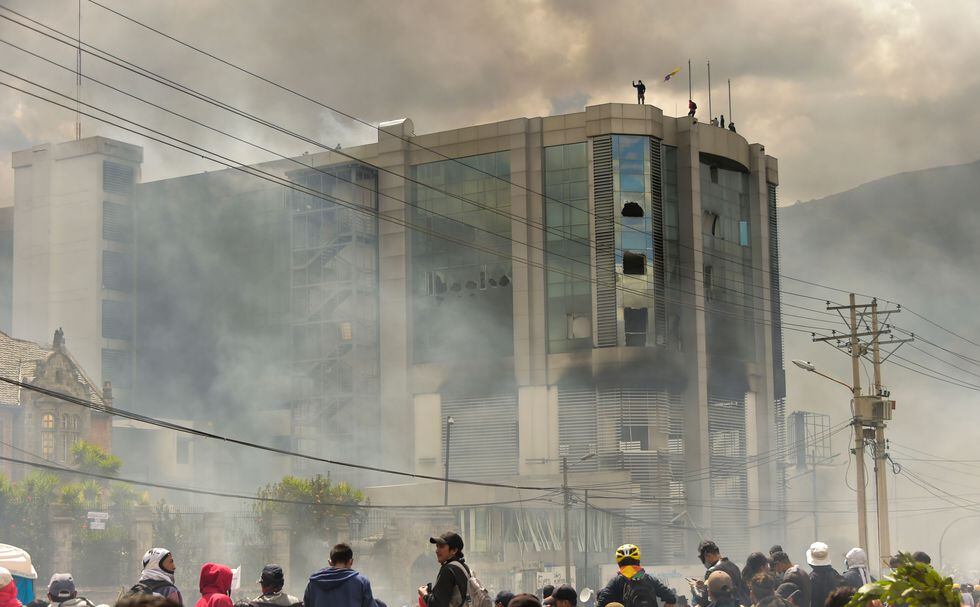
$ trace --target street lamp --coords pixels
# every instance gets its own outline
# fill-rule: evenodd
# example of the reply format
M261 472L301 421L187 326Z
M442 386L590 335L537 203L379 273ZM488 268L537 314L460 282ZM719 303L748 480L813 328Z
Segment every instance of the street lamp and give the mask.
M867 517L867 508L865 498L864 444L863 427L854 414L852 401L852 411L854 431L854 451L857 463L856 468L856 485L858 516L859 546L864 549L868 550ZM802 369L825 378L847 388L852 393L852 397L857 398L860 394L860 388L852 386L842 381L818 371L813 363L803 360L792 360L793 364ZM814 467L814 483L816 470Z
M449 416L446 420L446 433L445 460L444 502L444 506L448 506L449 478L449 465L450 443L451 429L455 421L453 416Z
M854 388L842 381L817 371L816 366L809 361L799 360L792 360L793 364L806 371L811 372L843 386L853 393L854 393Z
M565 584L571 584L571 555L570 532L570 495L568 485L568 472L570 468L567 456L563 455L561 459L563 476L562 487L564 498L564 541L565 563ZM590 446L589 452L584 455L575 462L573 466L596 456L596 451ZM586 554L588 549L586 545Z
M943 556L943 540L948 530L956 523L962 520L980 517L980 513L976 514L972 514L963 516L955 519L948 524L944 529L940 537L939 544L939 569L942 570L944 565Z

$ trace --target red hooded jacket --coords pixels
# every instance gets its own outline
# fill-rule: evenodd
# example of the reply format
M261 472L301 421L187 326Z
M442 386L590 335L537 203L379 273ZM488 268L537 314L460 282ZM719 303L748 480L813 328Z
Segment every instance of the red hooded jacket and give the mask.
M200 577L200 590L202 597L197 602L195 607L234 607L233 602L229 595L233 574L229 567L213 563L205 563L202 567Z
M0 607L22 607L17 597L17 590L15 582L11 582L0 590Z

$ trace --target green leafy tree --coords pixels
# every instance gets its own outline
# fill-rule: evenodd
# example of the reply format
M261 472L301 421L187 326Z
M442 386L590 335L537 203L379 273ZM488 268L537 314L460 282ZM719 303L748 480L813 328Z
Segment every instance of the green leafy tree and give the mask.
M910 607L960 607L961 603L960 593L954 588L952 578L944 577L928 564L916 562L908 553L899 553L900 565L891 574L876 582L866 584L857 591L848 604L848 607L864 607L871 604L898 605Z
M123 462L118 456L110 454L99 446L80 440L75 443L71 450L73 461L76 468L83 472L94 473L114 476L118 474Z
M294 557L311 558L311 544L330 542L338 536L346 536L352 520L362 516L364 511L357 507L365 502L364 494L344 482L333 484L328 477L317 475L311 478L301 478L287 475L279 482L265 486L258 491L257 495L265 500L254 505L253 510L258 521L259 533L267 546L271 537L271 519L273 514L284 514L289 519Z

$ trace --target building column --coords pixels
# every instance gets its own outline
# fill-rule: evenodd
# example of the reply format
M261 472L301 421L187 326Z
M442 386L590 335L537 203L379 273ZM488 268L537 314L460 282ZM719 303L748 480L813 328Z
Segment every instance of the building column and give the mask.
M379 124L376 165L392 172L378 171L378 209L381 216L390 218L394 221L380 220L378 227L378 265L380 289L384 296L380 299L379 322L379 361L381 370L380 393L382 415L387 422L380 427L383 434L380 441L383 466L398 469L410 468L413 463L413 421L408 380L408 370L410 358L410 320L409 315L411 294L409 248L410 235L403 226L392 221L412 222L410 208L403 201L410 201L411 192L403 176L408 174L410 144L405 140L415 136L412 120L405 119Z
M711 533L712 518L710 506L710 475L705 473L710 465L710 451L708 425L706 322L704 307L704 286L701 279L704 266L700 180L700 145L698 132L699 124L680 117L677 121L678 141L679 238L681 246L679 252L681 266L688 270L681 275L682 292L681 337L685 367L688 371L687 383L682 395L685 404L684 415L685 475L689 478L702 479L686 481L687 511L691 523L707 535ZM698 532L692 530L687 533L688 545L696 546L699 540Z
M211 560L218 563L225 562L226 558L225 539L225 522L224 513L217 512L215 513L205 513L203 517L203 531L207 548L206 553Z
M779 364L774 357L774 336L772 328L779 311L772 308L778 295L774 296L771 268L770 244L775 235L770 234L768 188L768 181L778 181L775 171L775 158L771 169L762 144L750 144L750 188L752 231L755 235L752 241L752 265L768 271L753 272L758 279L756 293L762 295L758 305L762 310L755 312L757 341L761 347L760 370L752 377L755 407L752 416L746 406L747 428L756 436L755 449L746 453L750 458L760 453L768 453L775 448L775 396L774 375ZM780 505L776 503L779 460L756 467L757 492L754 503L750 494L749 507L776 510ZM778 524L765 527L756 527L757 533L750 538L758 545L783 541Z
M72 568L72 548L73 538L72 527L75 521L67 507L61 504L48 504L48 515L52 545L52 559L51 563L52 573L70 572Z
M287 588L299 588L295 583L295 575L291 566L291 527L289 518L286 514L275 513L270 516L270 562L280 565L283 569L287 582Z
M154 545L153 525L155 514L152 506L134 506L132 514L132 524L130 531L131 556L130 561L130 579L137 580L142 570L141 556ZM178 547L166 547L171 550L178 549Z

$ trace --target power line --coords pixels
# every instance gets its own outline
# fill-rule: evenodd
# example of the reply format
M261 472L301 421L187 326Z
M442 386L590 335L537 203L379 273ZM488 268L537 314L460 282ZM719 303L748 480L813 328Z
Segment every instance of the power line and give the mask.
M88 43L84 43L63 32L6 7L0 7L44 28L57 33L73 43L70 43L20 23L7 17L2 17L19 25L48 37L58 42L74 48L74 41L126 64L122 65L87 50L86 52L98 58L153 80L158 83L179 90L200 100L206 101L231 112L283 133L294 137L326 150L340 154L358 161L368 166L372 166L380 170L386 170L356 158L339 150L335 150L324 144L288 130L272 122L239 109L235 107L198 92L191 88L162 76ZM678 246L705 255L723 259L732 264L738 265L764 273L772 273L770 269L756 267L737 260L732 259L726 255L698 249L681 243L674 243ZM564 206L581 210L564 201L554 199L520 184L515 183L509 180L478 169L473 169L515 187L523 189L529 193L540 196L545 200L555 202ZM441 157L471 168L460 160L446 156L427 147L390 133L393 136L433 153ZM793 277L783 274L779 274L784 278L815 286L842 292L846 291ZM187 46L210 57L211 55L161 32L148 28L179 43ZM821 301L825 299L802 294L779 290L784 294ZM378 131L382 129L357 118L352 118ZM478 204L471 200L450 194L449 195L472 204ZM645 234L647 233L631 226L621 226L625 228ZM214 58L238 69L243 69L215 56ZM395 175L412 181L409 177L396 172ZM134 20L113 10L103 6L107 10L113 11L127 19ZM426 187L431 188L434 186L415 181ZM325 108L335 112L334 108L324 105ZM127 65L136 68L131 69ZM591 211L585 211L594 215ZM141 23L145 27L150 27Z
M348 509L400 510L405 509L435 509L446 508L442 504L434 505L384 505L314 502L310 502L227 492L193 488L163 483L136 480L112 475L72 469L57 465L29 461L0 455L0 460L16 464L64 474L74 475L134 485L216 497L230 498L250 501L310 506L334 507ZM482 507L513 504L534 501L546 501L555 492L550 492L544 495L530 498L504 501L453 505L449 507L456 508ZM50 461L35 454L31 454L46 461ZM6 443L0 443L9 446L13 446Z
M81 113L93 119L182 151L270 182L350 209L412 230L526 265L570 276L583 281L582 277L562 269L548 268L547 264L536 262L429 229L382 213L375 209L366 208L301 185L260 169L234 160L204 148L122 117L93 105L82 102L82 104L151 132L188 146L193 149L185 148L178 144L124 126L102 117L86 112ZM826 328L787 322L772 322L746 317L738 313L714 308L705 308L683 301L662 297L665 302L717 315L732 317L759 326L779 326L787 330L812 334L808 329L824 330ZM0 84L56 106L71 110L69 106L7 83ZM648 299L652 297L651 293L635 290L613 282L612 288ZM63 97L74 100L69 96L12 73L0 70L23 81ZM732 305L766 313L766 311L743 304ZM600 285L599 279L584 279L594 285ZM679 291L684 294L697 295L686 291ZM410 206L414 205L401 201Z
M183 433L226 442L232 444L269 452L337 466L419 479L470 485L510 489L523 489L539 491L554 491L561 487L522 486L491 482L448 478L396 470L348 462L338 461L247 441L225 435L189 427L129 411L100 404L33 384L0 376L0 381L109 415L116 416Z
M917 333L911 332L893 324L888 325L901 333L902 333L925 343L975 365L980 367L980 359L973 358L952 350L928 340Z
M965 337L954 331L922 315L907 307L903 308L913 315L953 336L958 338L976 347L980 347L980 343L977 342Z
M380 131L381 129L368 122L330 106L318 100L312 98L291 88L244 68L175 37L116 10L106 6L94 0L88 1L120 17L149 30L172 41L206 56L227 66L295 95L371 128ZM488 176L524 190L532 194L541 196L545 199L571 207L568 203L548 197L521 184L517 184L509 180L474 167L469 167ZM445 159L468 166L457 159L444 155L433 149L391 132L390 134L407 143L430 152ZM68 39L77 42L79 46L83 44L80 39L74 39L69 35L57 30L6 7L0 7L10 12L48 29L56 32ZM783 278L796 281L813 286L843 293L849 292L839 288L797 278L784 274L780 274ZM912 314L961 339L979 347L980 343L974 342L919 314L913 310L909 310ZM772 272L768 269L747 266L761 272ZM276 128L275 124L248 116L261 121L268 126ZM98 50L111 56L114 56L91 45L85 44L85 46ZM732 263L739 263L723 255L718 256ZM193 90L178 83L172 83L176 86L192 91ZM328 147L310 140L311 143L315 143L326 150ZM884 298L880 298L883 302L896 303ZM225 104L221 104L228 109L235 109ZM813 299L819 299L809 296L794 294L803 297L809 297ZM711 255L708 251L701 251L702 254ZM298 134L292 135L300 137ZM631 226L623 226L629 228ZM63 41L58 41L67 44Z
M473 225L433 211L422 209L417 205L368 187L353 180L347 179L323 169L307 165L295 159L192 118L87 75L82 75L86 79L182 119L279 157L303 168L312 170L363 189L393 201L421 210L426 213L472 229L490 234L496 238L521 245L541 252L550 257L556 257L587 266L591 272L592 267L591 262L567 256L509 237L499 235L488 229ZM531 227L544 227L529 223L514 215L450 193L437 189L440 192L484 209L502 213L511 219L516 219ZM69 72L73 69L5 40L0 39L0 43L5 44ZM723 290L748 297L760 299L764 302L772 301L762 296L728 287L722 287ZM796 314L779 312L780 316L819 322L831 322L827 320ZM40 85L11 72L2 72L59 95L68 97L62 93ZM692 271L691 281L703 283L703 279L698 281L696 275L703 272L683 267L677 267L680 273ZM782 305L822 314L834 316L825 312L789 303L783 302ZM346 156L362 164L374 167L401 177L398 173L385 169L358 159L352 155ZM756 311L766 313L765 309L729 301L727 305L733 305ZM571 271L572 277L585 281L591 281L591 275L580 275ZM142 128L148 128L141 124L118 115L105 112L127 122L138 125ZM677 288L678 293L690 295L696 294ZM88 107L104 111L90 104L83 104ZM409 180L422 185L426 184L416 180ZM649 295L636 290L637 294Z

